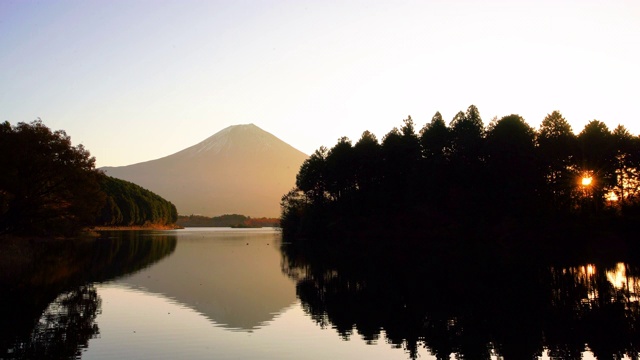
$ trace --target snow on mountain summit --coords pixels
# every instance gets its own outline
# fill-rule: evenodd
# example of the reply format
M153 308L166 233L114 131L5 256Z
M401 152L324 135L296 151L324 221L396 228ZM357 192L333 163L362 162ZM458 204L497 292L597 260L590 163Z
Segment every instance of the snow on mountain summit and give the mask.
M282 141L273 135L265 131L253 124L243 124L230 126L220 131L199 143L176 154L187 156L197 156L205 154L208 156L222 154L234 151L244 151L250 149L255 152L268 151L274 147L283 145Z

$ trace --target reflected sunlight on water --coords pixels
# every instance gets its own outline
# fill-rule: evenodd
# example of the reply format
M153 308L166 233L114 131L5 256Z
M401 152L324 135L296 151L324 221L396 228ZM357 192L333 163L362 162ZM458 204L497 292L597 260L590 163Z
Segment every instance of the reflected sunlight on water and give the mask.
M636 302L637 300L638 288L639 282L637 276L627 276L627 268L626 264L622 263L617 263L615 269L607 271L607 278L612 284L617 289L630 291Z
M620 291L617 293L626 297L628 302L637 302L640 283L638 276L628 275L628 265L619 261L614 267L606 268L602 268L598 267L594 264L587 264L582 266L567 268L562 270L563 274L569 274L573 275L577 283L581 283L588 291L588 300L594 300L599 297L598 288L595 283L598 279L599 271L603 271L604 276L614 289Z

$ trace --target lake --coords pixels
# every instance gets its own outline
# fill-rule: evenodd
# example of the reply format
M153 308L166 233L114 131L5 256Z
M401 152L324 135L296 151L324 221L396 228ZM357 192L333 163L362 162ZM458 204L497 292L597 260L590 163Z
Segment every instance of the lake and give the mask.
M638 305L639 268L622 262L538 266L506 264L497 265L439 258L428 264L399 266L406 259L387 261L356 259L342 263L283 246L278 229L189 228L175 231L137 231L105 232L96 241L66 247L62 256L43 255L43 268L28 269L18 275L26 280L5 290L0 315L4 318L0 331L0 359L31 358L134 359L406 359L505 358L574 359L637 358L640 347L640 311Z

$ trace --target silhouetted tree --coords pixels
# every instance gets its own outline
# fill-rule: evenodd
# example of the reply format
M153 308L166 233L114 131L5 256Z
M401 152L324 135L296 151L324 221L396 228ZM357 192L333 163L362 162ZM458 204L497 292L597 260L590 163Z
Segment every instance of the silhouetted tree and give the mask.
M382 179L381 195L385 198L385 202L397 201L406 171L403 167L402 148L402 133L395 127L383 137L381 145L382 165L381 169Z
M612 134L615 148L615 162L616 184L613 190L620 205L623 209L628 205L637 202L640 189L639 177L640 163L640 138L634 136L622 125L618 125Z
M317 204L323 203L326 199L327 182L327 166L326 164L327 150L323 145L311 155L302 165L299 172L296 177L296 185L298 189L305 193L305 196L313 202Z
M553 211L561 211L568 212L572 205L572 194L576 184L577 172L575 161L576 161L576 152L577 140L569 123L567 122L559 111L554 111L544 118L537 135L536 141L538 145L538 157L540 161L540 165L545 174L545 178L547 186L544 191L549 203L549 209Z
M406 158L407 164L418 164L422 156L421 151L420 142L417 134L416 134L414 121L412 120L411 116L407 116L409 117L403 121L403 125L400 130L402 137L402 150ZM417 165L410 165L414 167Z
M381 147L375 135L369 131L365 131L354 147L356 172L356 180L359 189L366 191L379 181L380 172L379 170L381 151Z
M356 186L355 173L354 168L355 164L354 159L354 151L350 140L346 137L341 137L334 147L329 150L326 159L326 187L329 194L333 200L339 200L343 196L354 191Z
M70 137L62 130L53 132L40 121L36 120L30 123L18 123L15 127L4 121L0 126L0 193L0 233L12 232L26 234L51 235L72 234L94 221L99 207L105 201L98 185L100 174L95 168L95 160L82 145L72 146Z
M484 154L484 127L477 108L471 104L466 113L458 112L449 125L451 137L451 153L448 168L450 184L444 191L448 192L445 207L452 210L451 216L462 219L478 218L477 213L481 211L479 207L487 194L476 190L484 188L485 177Z
M354 169L356 184L358 191L358 200L362 203L361 210L369 209L377 200L377 194L376 192L379 188L382 175L381 170L382 159L381 158L381 147L375 135L366 130L354 146Z
M584 205L590 206L592 210L598 212L603 208L604 197L608 190L614 187L616 183L615 166L615 144L614 139L606 124L597 120L591 120L585 127L578 136L579 151L578 154L578 164L583 176L592 176L593 181L586 190L589 194Z
M535 132L524 120L521 116L514 114L503 117L499 120L488 130L486 144L486 153L489 176L487 185L494 189L490 193L496 203L492 207L499 211L513 213L526 208L531 208L537 204L536 192L540 187L543 176L539 174L535 156Z
M422 148L424 158L430 161L440 163L447 157L451 150L450 132L445 123L440 113L436 112L431 121L422 128L420 132L420 141Z
M470 105L466 113L458 112L453 119L449 126L451 130L452 140L452 154L457 160L467 164L477 161L481 156L481 151L484 133L484 126L478 110L474 105Z
M432 209L430 212L437 211L443 213L439 209L444 202L447 195L447 189L451 182L450 176L452 168L449 163L451 152L451 131L446 125L440 113L436 112L429 123L422 128L419 135L423 158L420 177L421 182L420 195L426 203L422 206L425 210L428 204Z
M403 125L399 130L395 128L384 136L382 143L383 175L384 195L388 206L404 208L406 204L405 200L409 199L414 197L414 192L417 180L417 170L419 166L419 162L422 156L420 145L413 121L410 116L403 121Z

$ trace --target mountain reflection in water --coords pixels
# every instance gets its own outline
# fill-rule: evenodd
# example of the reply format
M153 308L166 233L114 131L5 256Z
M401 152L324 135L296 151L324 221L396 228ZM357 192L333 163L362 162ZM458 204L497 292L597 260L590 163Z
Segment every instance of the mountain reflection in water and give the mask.
M418 349L425 348L438 359L462 358L467 359L531 359L543 357L554 359L581 359L589 351L598 359L637 359L640 351L640 312L638 301L640 266L630 263L541 264L525 256L516 260L468 253L462 254L432 249L428 252L387 249L379 251L361 248L351 251L326 249L290 244L282 247L284 260L283 271L297 281L297 293L307 314L322 328L331 327L346 341L356 334L367 341L374 342L380 338L406 351L411 359L418 357Z
M241 229L189 228L179 232L179 246L171 257L153 267L122 279L117 283L143 289L147 292L161 294L199 312L220 326L233 330L250 331L273 319L274 315L291 306L296 300L295 292L291 280L283 276L280 270L281 257L277 247L280 242L280 233L271 229Z

